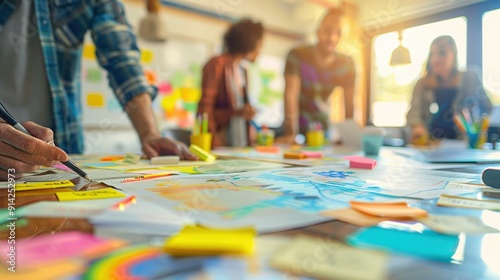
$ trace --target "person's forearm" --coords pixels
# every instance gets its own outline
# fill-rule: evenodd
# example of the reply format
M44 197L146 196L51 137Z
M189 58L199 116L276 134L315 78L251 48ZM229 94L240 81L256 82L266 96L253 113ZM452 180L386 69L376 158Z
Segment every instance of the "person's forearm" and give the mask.
M298 122L299 118L299 100L300 82L300 77L296 75L286 75L285 78L286 86L285 84L284 108L285 114L284 116L285 134L294 136L299 133L299 124Z
M161 137L161 133L159 132L152 108L152 101L150 95L146 93L139 95L135 97L127 104L125 109L130 119L140 138L141 142L148 138L152 138Z
M352 86L344 89L344 93L345 111L345 118L348 119L353 119L354 115L354 86Z

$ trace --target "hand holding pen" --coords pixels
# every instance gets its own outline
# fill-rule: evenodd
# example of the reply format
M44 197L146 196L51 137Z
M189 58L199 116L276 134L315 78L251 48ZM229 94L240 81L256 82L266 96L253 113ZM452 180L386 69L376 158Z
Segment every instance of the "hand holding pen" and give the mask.
M82 170L69 160L68 156L62 149L55 147L53 139L53 132L49 129L35 124L31 122L26 122L22 124L18 123L0 102L0 118L5 121L0 123L0 179L4 180L13 177L20 178L24 172L33 172L42 166L52 166L55 161L59 161L83 178L90 180L90 177Z
M4 180L8 179L8 174L11 174L18 178L22 177L24 173L34 172L42 166L52 166L55 161L68 161L68 156L64 151L52 144L53 138L53 132L49 129L38 125L32 122L26 122L22 124L33 136L28 135L16 129L12 126L0 120L0 180Z

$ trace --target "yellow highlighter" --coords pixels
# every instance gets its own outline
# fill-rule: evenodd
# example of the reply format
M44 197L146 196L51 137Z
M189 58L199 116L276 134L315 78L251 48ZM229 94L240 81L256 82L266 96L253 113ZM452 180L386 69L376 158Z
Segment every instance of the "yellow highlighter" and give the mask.
M479 140L478 140L476 148L482 148L483 144L484 144L487 142L488 138L488 133L489 125L490 121L488 116L487 115L483 115L480 128L480 133Z

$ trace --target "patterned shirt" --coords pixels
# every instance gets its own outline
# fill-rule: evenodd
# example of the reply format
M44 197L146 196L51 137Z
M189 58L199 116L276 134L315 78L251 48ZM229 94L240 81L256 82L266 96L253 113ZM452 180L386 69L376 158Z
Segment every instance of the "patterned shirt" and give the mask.
M291 51L287 58L285 70L285 75L300 75L301 85L299 97L299 132L305 134L308 130L309 124L313 122L320 122L323 128L327 128L329 123L329 108L327 101L333 91L337 86L344 87L354 86L355 77L355 69L353 59L346 55L337 53L334 62L327 67L320 67L317 63L314 54L314 46L306 46Z
M123 5L117 0L35 0L35 15L40 41L42 46L46 72L51 91L54 121L55 139L56 144L68 153L82 153L84 148L83 131L81 113L81 57L84 38L87 31L91 31L91 35L96 47L96 56L99 63L108 72L109 84L123 107L137 95L144 93L150 94L154 98L157 93L157 89L149 85L139 64L140 56L135 37L129 25L126 20ZM5 0L0 2L0 29L3 27L19 3L27 0Z

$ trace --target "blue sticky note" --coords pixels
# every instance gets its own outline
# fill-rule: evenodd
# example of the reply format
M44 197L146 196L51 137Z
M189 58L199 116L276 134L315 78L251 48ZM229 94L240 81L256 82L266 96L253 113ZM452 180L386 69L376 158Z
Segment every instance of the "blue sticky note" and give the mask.
M432 231L416 232L401 230L389 229L378 227L373 227L359 230L347 238L347 242L352 246L366 248L383 250L397 253L401 253L434 260L449 261L455 253L459 242L458 236L448 235L437 233Z

